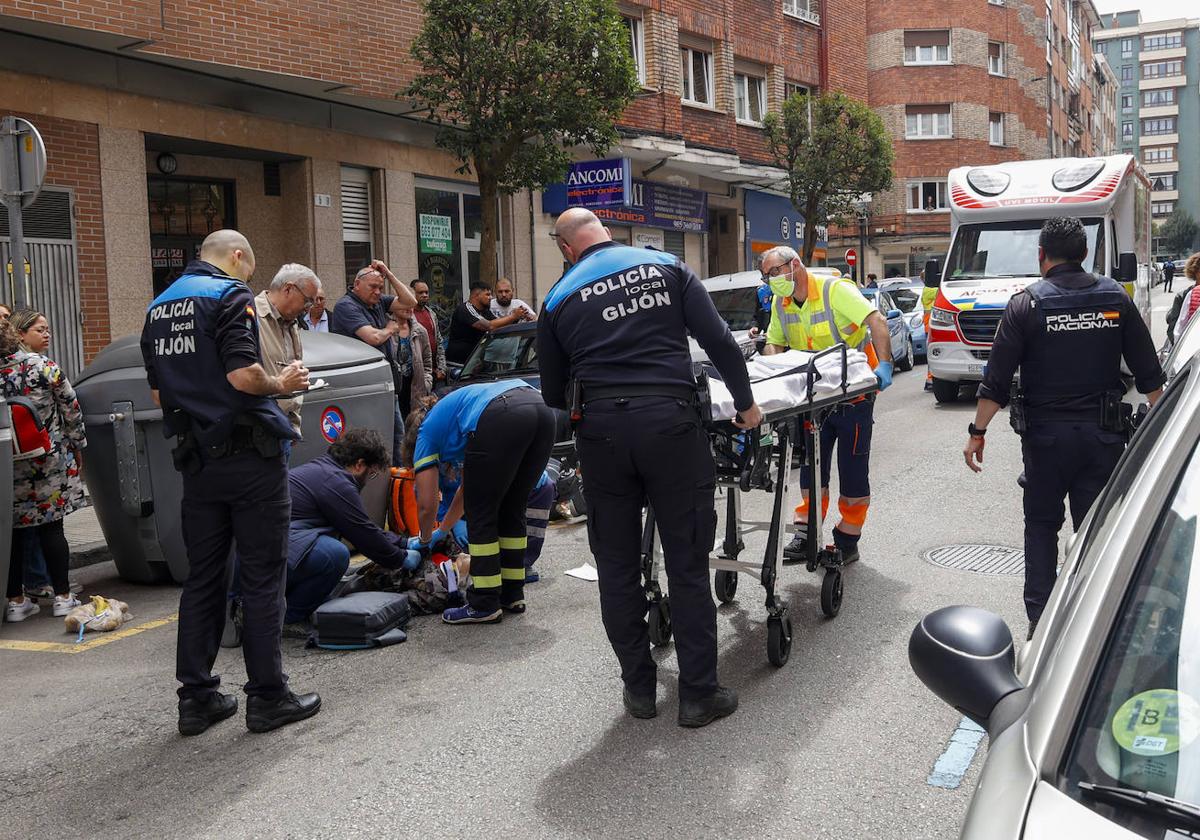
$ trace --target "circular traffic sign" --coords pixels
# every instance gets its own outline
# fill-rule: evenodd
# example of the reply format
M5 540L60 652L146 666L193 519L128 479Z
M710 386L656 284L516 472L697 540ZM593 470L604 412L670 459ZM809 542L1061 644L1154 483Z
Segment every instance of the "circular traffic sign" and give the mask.
M338 439L345 430L345 417L341 409L335 406L328 406L323 410L320 420L320 426L321 434L327 442L332 443Z
M850 266L855 266L857 259L857 255L855 249L847 249L845 253L845 259L846 263Z

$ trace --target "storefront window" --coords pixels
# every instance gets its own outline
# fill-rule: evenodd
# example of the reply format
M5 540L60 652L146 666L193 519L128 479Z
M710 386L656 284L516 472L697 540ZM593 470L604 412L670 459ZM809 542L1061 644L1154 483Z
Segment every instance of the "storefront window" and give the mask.
M156 296L181 275L187 263L198 257L200 245L208 234L219 229L237 227L233 182L171 178L149 175L147 179L149 222L151 238L151 258L154 292Z
M469 187L431 182L419 182L415 191L418 238L418 276L430 284L431 300L448 315L467 294L470 282L480 276L479 248L482 231L481 199Z

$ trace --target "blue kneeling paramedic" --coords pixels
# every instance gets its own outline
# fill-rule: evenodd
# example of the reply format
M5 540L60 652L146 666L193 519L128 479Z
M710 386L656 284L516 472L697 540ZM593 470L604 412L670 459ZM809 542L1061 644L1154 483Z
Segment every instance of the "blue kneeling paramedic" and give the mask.
M651 656L646 618L647 602L640 579L641 514L647 499L654 510L669 580L679 675L679 725L700 727L737 710L737 694L718 684L716 618L709 579L708 556L715 538L715 467L700 414L687 337L693 335L715 365L734 398L739 428L754 428L761 420L740 350L695 273L668 253L617 245L595 215L583 208L571 208L559 216L553 234L564 257L574 265L547 294L539 322L538 354L544 400L551 406L582 410L576 436L587 498L589 543L598 567L602 620L622 669L624 708L636 718L656 716L656 666Z
M280 643L290 505L285 450L296 434L272 397L308 388L308 371L297 361L273 376L262 368L254 297L246 284L256 265L249 242L235 230L210 233L201 246L200 259L188 265L183 275L150 304L141 339L141 349L153 397L163 410L165 434L176 437L175 465L183 474L182 527L190 568L180 601L177 655L180 733L194 736L237 712L237 698L219 693L220 679L212 673L224 625L230 544L235 544L240 558L239 578L244 600L243 652L248 678L246 723L251 732L267 731L314 715L321 705L317 694L292 694L282 669Z
M442 620L449 624L496 623L505 613L525 613L524 599L527 501L547 465L555 436L555 417L538 392L521 379L461 387L445 396L430 408L419 407L410 414L409 426L418 425L413 454L420 535L411 539L409 548L427 549L440 541L443 535L434 528L438 508L439 462L462 463L461 510L466 519L472 581L465 606L445 609ZM458 504L451 504L447 524L457 521Z

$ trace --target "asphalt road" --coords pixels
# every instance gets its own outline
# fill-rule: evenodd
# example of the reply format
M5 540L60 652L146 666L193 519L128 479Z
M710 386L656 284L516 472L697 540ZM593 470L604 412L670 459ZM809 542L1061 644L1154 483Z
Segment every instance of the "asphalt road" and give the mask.
M924 367L919 366L880 398L873 447L873 500L859 564L848 569L842 614L832 621L820 616L818 577L791 566L782 578L797 631L790 662L780 670L768 664L762 588L743 575L736 603L719 609L722 681L741 692L738 714L696 732L676 727L676 666L671 647L660 651L659 718L637 721L622 714L618 671L600 624L595 585L561 574L589 559L583 525L553 529L542 562L542 582L528 588L529 612L492 627L447 627L431 617L413 619L408 643L379 651L347 653L305 651L299 642L285 641L285 663L295 689L320 691L325 705L318 717L267 735L248 734L239 715L195 739L175 733L174 625L169 622L81 652L0 649L0 837L66 837L118 832L129 837L631 837L953 838L967 806L980 755L957 790L931 786L926 780L961 718L926 691L908 669L908 633L925 612L953 603L976 604L998 612L1024 638L1020 577L992 577L940 568L921 559L925 549L955 542L1021 546L1018 440L997 417L981 476L969 473L960 456L973 404L939 407L922 390ZM108 563L79 572L87 590L129 599L137 617L131 626L171 617L178 591L122 584ZM71 642L54 618L43 616L0 629L0 641ZM245 680L238 651L222 651L216 667L230 688ZM767 496L758 492L744 505L748 516L766 512ZM750 551L762 548L762 535L749 536Z

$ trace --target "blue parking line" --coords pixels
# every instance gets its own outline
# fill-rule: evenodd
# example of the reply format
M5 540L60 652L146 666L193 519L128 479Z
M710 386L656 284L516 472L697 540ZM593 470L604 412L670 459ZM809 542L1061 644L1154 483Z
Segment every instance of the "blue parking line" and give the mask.
M931 773L926 780L929 785L949 789L956 789L960 784L985 734L984 730L972 721L964 717L951 737L945 750L936 762Z

